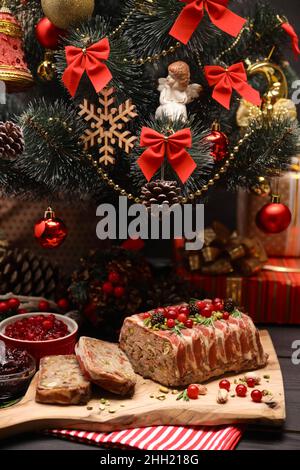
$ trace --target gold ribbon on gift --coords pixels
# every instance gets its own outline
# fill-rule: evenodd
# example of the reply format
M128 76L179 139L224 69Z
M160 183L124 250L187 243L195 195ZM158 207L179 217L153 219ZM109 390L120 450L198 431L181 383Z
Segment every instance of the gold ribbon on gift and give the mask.
M255 238L240 237L236 232L232 232L225 226L218 222L214 222L211 227L206 228L204 232L204 247L199 252L187 252L186 255L188 262L189 271L199 271L203 274L208 275L227 275L237 273L246 276L250 276L260 271L264 264L268 259L261 241Z

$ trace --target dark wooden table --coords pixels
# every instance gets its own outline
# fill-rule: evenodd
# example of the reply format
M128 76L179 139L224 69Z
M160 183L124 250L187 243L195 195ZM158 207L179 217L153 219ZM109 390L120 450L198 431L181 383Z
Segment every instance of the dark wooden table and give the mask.
M293 351L291 346L294 340L300 340L300 327L295 327L263 326L264 329L268 329L272 337L281 365L285 386L287 417L285 425L282 429L273 429L262 427L248 427L236 449L240 450L293 450L300 449L300 365L292 365L291 356ZM99 450L98 447L75 443L46 436L36 433L21 435L5 440L0 441L0 450Z

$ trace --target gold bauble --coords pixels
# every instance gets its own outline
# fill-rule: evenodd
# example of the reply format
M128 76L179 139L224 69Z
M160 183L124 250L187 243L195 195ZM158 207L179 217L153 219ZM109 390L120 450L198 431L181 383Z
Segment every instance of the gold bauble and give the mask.
M56 67L53 61L53 55L48 55L46 54L44 59L38 67L37 72L37 73L39 77L42 81L47 82L51 81L55 78L56 74Z
M261 111L260 108L247 101L243 99L241 99L239 108L238 109L236 117L237 123L239 127L246 128L248 127L251 120L251 119L255 119L259 117L261 115Z
M46 17L56 26L62 29L67 29L69 26L77 24L86 20L93 15L94 8L95 4L94 0L41 0L42 8Z
M281 98L275 103L273 107L274 113L276 115L281 115L285 116L289 118L293 121L297 120L297 108L295 104L291 99L287 99Z

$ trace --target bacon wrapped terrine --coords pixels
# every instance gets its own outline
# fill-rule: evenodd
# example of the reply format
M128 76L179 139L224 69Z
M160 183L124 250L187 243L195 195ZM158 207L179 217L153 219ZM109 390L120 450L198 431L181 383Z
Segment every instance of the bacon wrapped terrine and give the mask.
M137 314L125 319L120 336L120 347L125 352L131 363L135 372L146 378L150 378L166 386L183 386L193 383L200 383L212 378L220 376L228 372L238 372L261 368L266 365L268 356L264 353L258 330L249 316L236 310L234 314L221 318L223 314L215 315L208 319L196 314L192 321L193 326L186 327L176 320L176 326L171 329L167 327L167 320L162 324L151 324L151 314L154 318L153 311L146 314Z

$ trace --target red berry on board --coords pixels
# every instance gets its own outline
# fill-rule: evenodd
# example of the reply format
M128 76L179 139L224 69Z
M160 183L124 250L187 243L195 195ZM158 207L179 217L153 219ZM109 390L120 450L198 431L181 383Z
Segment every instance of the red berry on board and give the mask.
M142 317L144 320L151 317L151 314L148 312L146 312L142 314Z
M8 302L3 302L5 301L1 302L0 303L0 312L6 312L10 310L10 308L8 304Z
M185 314L188 317L190 313L190 311L188 307L186 306L181 306L179 310L180 315L181 314Z
M207 318L210 318L212 313L211 307L209 306L207 306L201 310L201 315Z
M108 278L109 282L111 282L113 284L119 284L121 280L121 278L119 274L120 273L118 273L114 271L113 271L109 273Z
M258 403L261 402L262 398L263 395L261 391L257 389L256 389L251 392L251 398L253 401Z
M228 320L230 315L228 312L223 312L222 320L223 319L224 320Z
M192 319L187 319L184 324L186 328L193 328L194 323Z
M248 387L253 388L254 388L256 384L256 380L253 378L249 378L248 377L247 382Z
M10 309L17 310L19 308L20 304L20 300L17 298L12 298L7 301L7 302L10 308Z
M196 304L197 307L200 312L204 307L205 309L206 303L204 301L197 301Z
M177 318L177 320L181 323L185 324L185 323L187 320L187 316L185 314L181 313L180 313Z
M167 320L167 327L171 329L175 327L176 324L174 319L170 318L168 319Z
M193 399L197 399L199 395L199 389L197 385L193 384L192 384L188 386L187 390L187 394L188 398Z
M228 379L224 379L219 382L219 387L220 389L224 389L228 391L230 390L230 381L226 380Z
M45 301L43 300L39 302L38 307L39 311L44 312L48 312L50 309L50 305L48 301Z
M64 311L68 311L69 309L69 302L67 298L62 298L57 301L57 306L58 306L60 310Z
M121 286L117 286L119 287L115 287L114 292L114 296L117 298L122 298L125 294L125 288Z
M27 309L21 308L23 309L18 309L17 313L21 315L22 314L29 313Z
M104 282L102 286L102 290L104 294L109 295L110 295L114 292L114 288L112 284L109 282Z
M247 393L247 387L245 385L241 384L239 384L238 386L237 384L235 391L236 389L236 392L237 396L241 397L245 397Z

